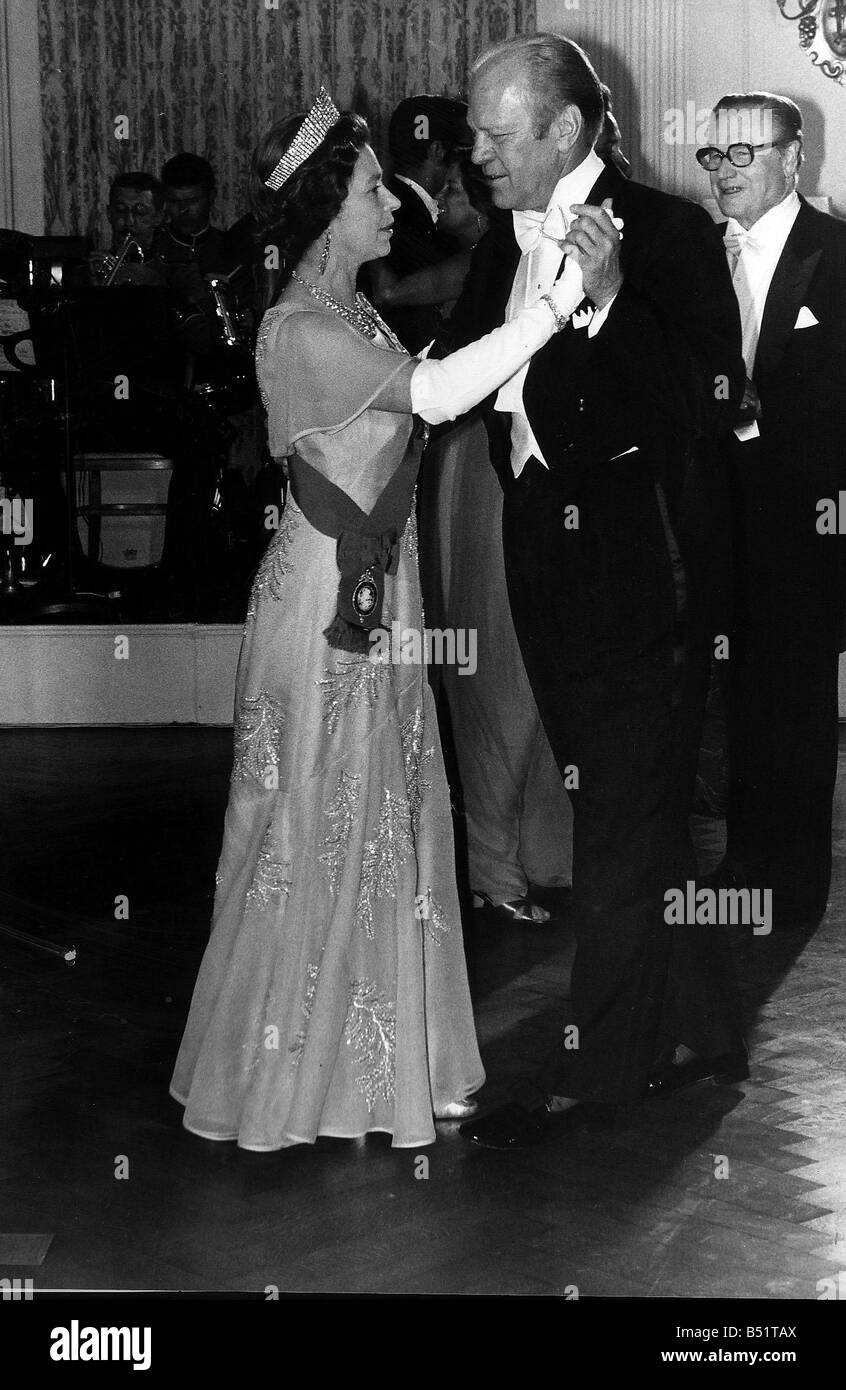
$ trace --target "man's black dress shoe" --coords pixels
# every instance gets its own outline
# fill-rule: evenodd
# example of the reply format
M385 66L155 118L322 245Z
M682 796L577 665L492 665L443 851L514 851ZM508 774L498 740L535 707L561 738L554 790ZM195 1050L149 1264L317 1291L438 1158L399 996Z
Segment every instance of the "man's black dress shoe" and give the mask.
M696 885L700 888L707 888L717 891L721 889L736 889L752 887L751 881L745 869L724 858L710 873L698 876Z
M711 1057L695 1056L679 1063L670 1059L659 1065L650 1076L645 1091L647 1096L669 1093L706 1080L715 1080L722 1083L735 1083L749 1078L748 1056L744 1049L737 1050Z
M616 1106L590 1102L581 1102L565 1110L551 1112L544 1107L530 1109L517 1104L508 1104L478 1119L471 1120L460 1127L459 1134L480 1146L503 1151L534 1146L556 1137L589 1129L611 1128L616 1114Z
M772 929L774 933L805 933L809 934L816 930L825 914L826 907L810 906L799 903L787 903L774 896Z
M772 932L777 933L791 932L800 933L809 933L816 929L825 914L827 903L811 903L788 896L779 889L775 887L772 891ZM722 889L765 889L772 886L773 875L759 868L754 875L737 865L732 865L725 858L711 873L702 876L697 880L699 888L708 888L718 892ZM783 868L779 878L785 877Z

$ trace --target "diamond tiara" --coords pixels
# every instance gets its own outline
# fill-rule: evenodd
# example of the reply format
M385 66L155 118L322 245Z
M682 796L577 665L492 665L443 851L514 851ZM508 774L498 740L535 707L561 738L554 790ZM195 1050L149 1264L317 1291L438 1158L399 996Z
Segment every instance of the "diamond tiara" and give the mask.
M265 181L265 186L277 192L284 183L295 171L319 146L340 118L340 113L325 88L321 86L318 96L285 154Z

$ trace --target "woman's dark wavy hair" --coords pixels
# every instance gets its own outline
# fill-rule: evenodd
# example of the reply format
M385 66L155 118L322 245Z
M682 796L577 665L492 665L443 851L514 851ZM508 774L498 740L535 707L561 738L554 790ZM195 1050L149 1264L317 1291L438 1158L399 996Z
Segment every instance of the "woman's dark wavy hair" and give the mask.
M307 113L296 114L273 126L260 141L253 154L250 181L250 203L259 228L259 239L278 248L280 266L271 298L277 297L306 248L318 238L338 213L347 196L356 162L370 135L364 118L345 111L317 148L277 191L268 188L265 182L290 146Z

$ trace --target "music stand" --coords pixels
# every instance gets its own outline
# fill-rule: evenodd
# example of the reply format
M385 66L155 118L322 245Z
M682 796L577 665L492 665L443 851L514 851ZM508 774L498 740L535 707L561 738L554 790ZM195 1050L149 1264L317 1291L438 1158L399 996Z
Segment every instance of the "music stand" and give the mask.
M166 287L80 287L69 292L64 284L54 285L48 295L40 295L30 310L37 374L63 382L62 427L66 502L66 581L62 592L37 604L40 617L90 617L100 611L108 617L109 595L76 588L74 567L78 541L76 454L72 437L72 422L99 399L115 398L124 378L130 392L142 391L154 381L178 396L179 362L169 342L169 299Z

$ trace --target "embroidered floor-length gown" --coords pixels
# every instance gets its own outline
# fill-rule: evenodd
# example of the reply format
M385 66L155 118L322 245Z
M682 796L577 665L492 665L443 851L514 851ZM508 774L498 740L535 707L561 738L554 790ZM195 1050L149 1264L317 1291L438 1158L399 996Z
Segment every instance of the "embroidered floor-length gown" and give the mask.
M450 805L432 697L421 663L381 661L330 648L324 634L336 611L339 576L335 540L315 530L289 496L276 534L267 548L252 591L237 678L234 762L210 939L200 970L171 1086L193 1133L267 1151L326 1135L352 1137L376 1130L391 1133L394 1147L416 1147L434 1140L433 1111L473 1093L484 1081L473 1024L455 883ZM368 512L404 455L412 432L411 416L375 410L370 402L403 361L381 336L375 343L294 285L262 323L256 357L273 456L296 451ZM383 621L419 631L422 621L413 509L400 544L397 572L386 576Z

